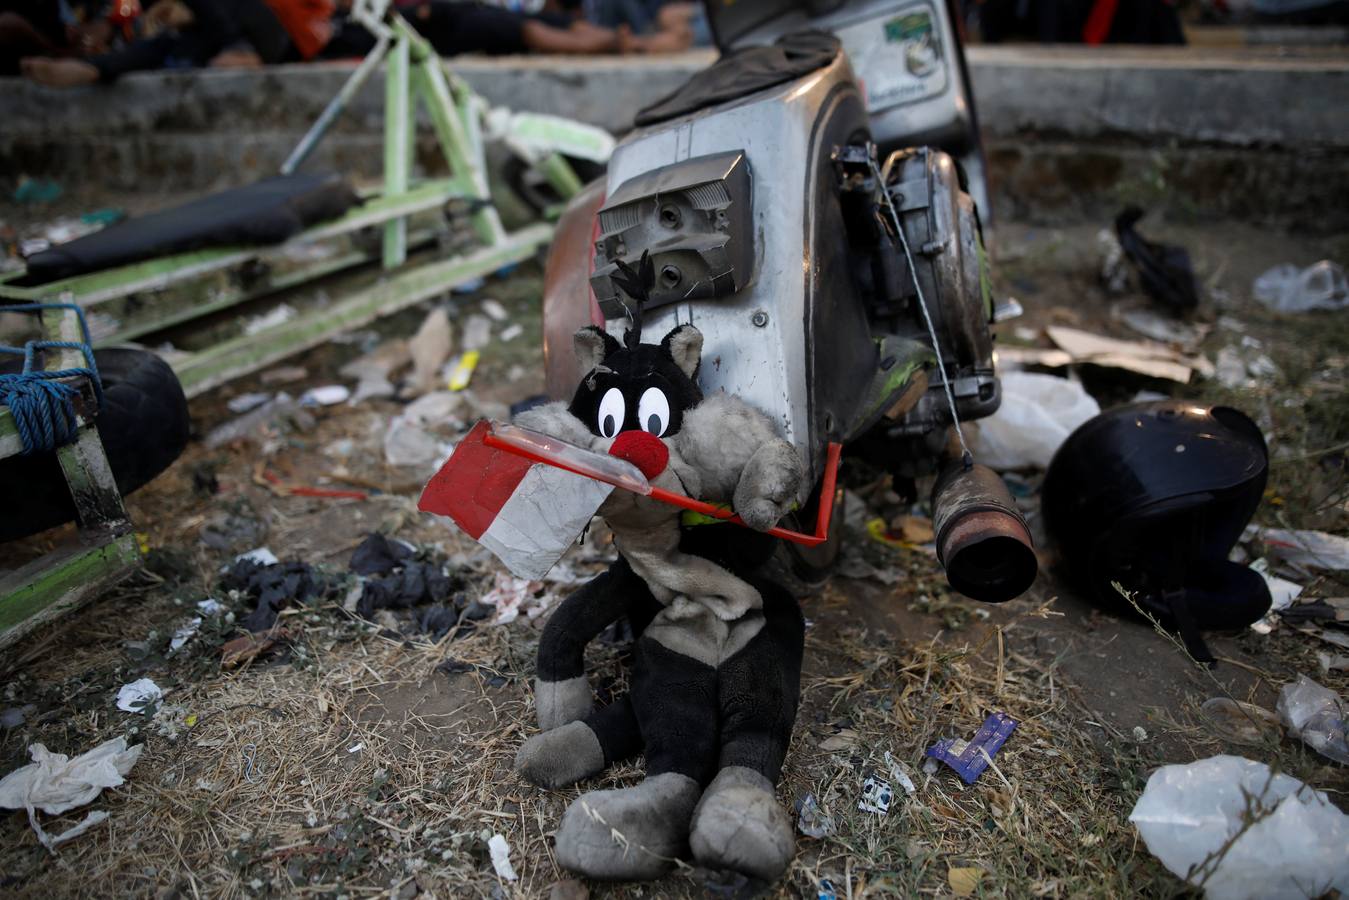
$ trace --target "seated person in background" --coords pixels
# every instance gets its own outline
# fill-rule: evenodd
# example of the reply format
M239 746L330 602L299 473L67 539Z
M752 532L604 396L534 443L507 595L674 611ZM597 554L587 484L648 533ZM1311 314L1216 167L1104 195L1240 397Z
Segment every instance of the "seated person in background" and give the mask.
M969 12L977 16L983 39L989 43L1028 40L1044 43L1127 44L1184 44L1185 38L1174 0L1012 0L975 0L966 4Z
M643 42L635 48L638 52L679 52L694 46L710 46L713 42L705 10L701 3L682 0L550 0L579 8L586 19L599 26L629 31Z
M146 35L117 50L92 56L85 60L32 56L21 60L23 76L49 86L64 87L110 82L129 71L214 66L248 67L321 58L340 58L364 55L374 44L374 38L360 26L335 16L338 6L349 8L348 0L157 0L143 15ZM531 53L582 54L653 52L687 48L691 40L689 29L634 35L629 25L612 28L596 25L576 15L578 2L572 2L572 12L523 13L479 3L450 0L396 0L399 11L442 57L473 53L499 55Z
M442 56L469 54L506 55L534 52L573 54L617 52L619 36L611 29L598 28L570 16L546 13L525 13L483 3L448 0L395 0L394 6L413 28ZM337 0L338 14L324 22L324 43L312 55L317 58L334 59L362 56L374 47L375 39L363 26L345 17L351 6L350 0ZM311 3L315 0L267 0L275 6L285 3ZM316 21L309 24L316 30L320 27Z
M0 77L20 75L20 60L30 56L76 56L107 51L114 31L104 8L106 0L65 0L64 4L50 0L0 0Z
M84 60L46 57L27 57L20 62L23 75L38 82L57 88L112 81L129 72L171 68L191 68L212 65L254 65L309 59L321 52L331 36L332 0L157 0L143 14L143 36L114 51L93 55Z
M336 33L334 0L265 0L265 5L257 0L238 0L239 24L242 30L242 39L216 56L211 62L212 67L238 67L253 68L272 64L301 62L328 56L327 51Z
M466 54L509 55L530 53L571 54L598 54L622 51L618 32L611 28L603 28L566 14L549 12L525 13L479 3L448 0L399 0L397 8L442 57Z

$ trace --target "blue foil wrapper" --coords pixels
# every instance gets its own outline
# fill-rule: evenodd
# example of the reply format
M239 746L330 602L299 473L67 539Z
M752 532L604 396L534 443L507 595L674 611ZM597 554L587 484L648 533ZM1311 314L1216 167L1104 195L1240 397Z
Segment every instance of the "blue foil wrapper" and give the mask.
M973 784L988 766L990 760L999 750L1019 723L1004 713L998 712L988 716L972 740L967 742L957 738L948 738L939 741L926 751L926 755L944 763L958 774L966 784Z

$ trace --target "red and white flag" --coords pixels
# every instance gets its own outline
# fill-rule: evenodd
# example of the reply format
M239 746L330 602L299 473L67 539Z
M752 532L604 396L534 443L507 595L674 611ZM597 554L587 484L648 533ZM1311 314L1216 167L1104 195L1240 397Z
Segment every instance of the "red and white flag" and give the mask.
M612 485L547 464L532 462L516 454L488 446L483 440L493 427L486 421L480 421L455 449L448 462L429 480L418 503L421 510L450 517L471 537L490 549L516 577L536 579L545 575L575 541L613 489Z

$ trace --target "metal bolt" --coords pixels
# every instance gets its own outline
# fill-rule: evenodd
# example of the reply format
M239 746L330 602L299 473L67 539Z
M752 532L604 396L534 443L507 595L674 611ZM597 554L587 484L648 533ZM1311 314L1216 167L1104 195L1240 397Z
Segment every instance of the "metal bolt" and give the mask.
M753 312L751 319L753 325L760 328L765 327L768 323L769 317L766 311L762 310L757 310Z
M680 283L682 277L682 273L676 266L670 265L666 265L661 270L661 280L665 287L672 288Z

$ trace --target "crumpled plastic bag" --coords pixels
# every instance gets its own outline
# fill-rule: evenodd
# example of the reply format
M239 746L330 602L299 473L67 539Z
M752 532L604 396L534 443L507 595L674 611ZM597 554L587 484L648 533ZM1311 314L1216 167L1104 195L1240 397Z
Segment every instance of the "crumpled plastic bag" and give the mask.
M1304 676L1299 676L1298 682L1284 686L1278 699L1277 710L1285 726L1305 743L1324 756L1342 764L1349 765L1349 707L1335 692Z
M1265 764L1230 755L1220 755L1186 765L1166 765L1153 773L1130 816L1150 851L1173 873L1202 889L1210 900L1271 900L1317 897L1333 889L1349 893L1349 817L1337 809L1326 796L1290 776L1273 773Z
M1339 264L1326 260L1322 260L1304 269L1291 264L1283 264L1270 268L1255 279L1252 290L1255 299L1267 308L1279 312L1303 312L1311 310L1336 310L1349 306L1349 283L1344 270Z
M999 471L1047 467L1059 447L1078 426L1100 413L1099 404L1076 382L1056 376L1023 372L1008 372L1001 375L1002 403L995 414L978 422L977 436L971 428L971 449L977 461Z
M55 836L50 835L38 825L35 809L51 815L57 815L92 802L106 788L120 786L141 755L144 744L128 748L125 738L119 736L73 759L64 754L52 753L41 742L30 745L29 750L33 763L15 770L0 780L0 807L27 810L30 823L42 845L54 853L57 846L105 820L109 815L103 811L92 812L75 827Z

